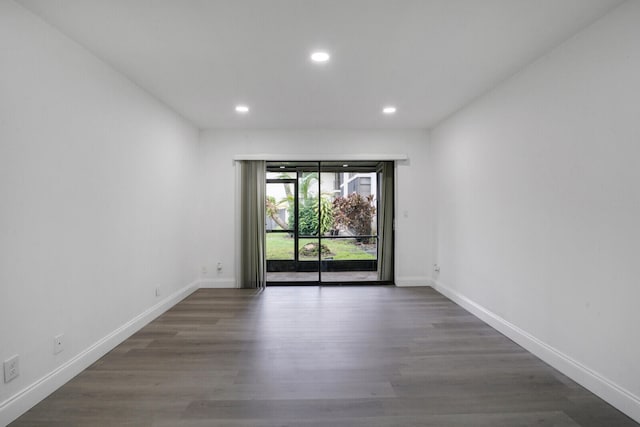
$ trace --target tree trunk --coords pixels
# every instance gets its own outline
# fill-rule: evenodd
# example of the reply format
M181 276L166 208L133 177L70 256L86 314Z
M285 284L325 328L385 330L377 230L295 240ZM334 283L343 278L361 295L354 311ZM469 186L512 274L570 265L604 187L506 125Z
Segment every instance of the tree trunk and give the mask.
M278 213L279 211L277 207L268 199L266 200L267 208L267 214L268 212L270 218L284 230L288 230L288 224L287 224L279 217Z
M284 230L288 230L288 224L287 224L279 217L280 216L276 214L270 216L273 220L275 222Z

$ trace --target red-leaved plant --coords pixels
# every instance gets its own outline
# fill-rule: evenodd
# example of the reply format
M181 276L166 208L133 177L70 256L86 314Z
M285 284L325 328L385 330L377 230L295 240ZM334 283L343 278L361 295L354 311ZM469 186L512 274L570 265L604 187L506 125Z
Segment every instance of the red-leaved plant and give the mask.
M376 209L373 203L373 195L363 196L354 192L345 197L340 196L333 200L333 205L334 227L337 229L348 230L352 231L355 235L368 235L372 234L372 219L376 212Z

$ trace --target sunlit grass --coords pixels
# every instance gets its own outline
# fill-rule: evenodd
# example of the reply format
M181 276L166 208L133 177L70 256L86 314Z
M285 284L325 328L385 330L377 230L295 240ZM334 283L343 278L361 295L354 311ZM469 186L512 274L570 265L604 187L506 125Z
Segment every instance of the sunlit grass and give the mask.
M290 237L287 233L266 233L266 259L271 260L294 260L294 239Z
M356 243L355 239L334 239L326 238L321 241L329 248L332 255L323 257L323 259L344 260L371 260L376 259L376 255L364 251L362 247ZM267 233L266 238L266 255L268 260L294 260L294 239L286 233ZM317 243L319 239L306 238L299 241L299 248L309 243ZM301 255L300 260L317 260L317 257L302 257Z

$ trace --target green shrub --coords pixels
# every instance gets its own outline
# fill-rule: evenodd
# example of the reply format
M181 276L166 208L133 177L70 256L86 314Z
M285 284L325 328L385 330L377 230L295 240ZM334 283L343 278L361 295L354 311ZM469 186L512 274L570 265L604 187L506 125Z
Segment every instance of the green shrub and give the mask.
M318 198L310 198L304 201L300 208L299 217L299 231L300 235L317 235L319 226L320 224L320 231L323 235L330 231L333 227L334 220L333 217L333 207L331 202L328 198L323 196L320 200L320 207L321 216L319 225L318 202Z

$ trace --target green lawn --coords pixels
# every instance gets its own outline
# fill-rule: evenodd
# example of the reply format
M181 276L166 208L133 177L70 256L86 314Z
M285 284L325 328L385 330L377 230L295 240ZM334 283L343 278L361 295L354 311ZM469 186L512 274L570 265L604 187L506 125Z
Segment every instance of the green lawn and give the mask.
M338 260L369 260L376 259L375 254L371 254L364 251L362 246L356 244L355 239L334 239L326 238L322 240L323 244L327 246L333 255L331 259ZM267 233L266 240L266 254L268 260L294 260L294 239L285 233ZM311 242L317 243L317 239L300 239L299 244L300 247ZM316 257L300 257L300 260L316 260Z

